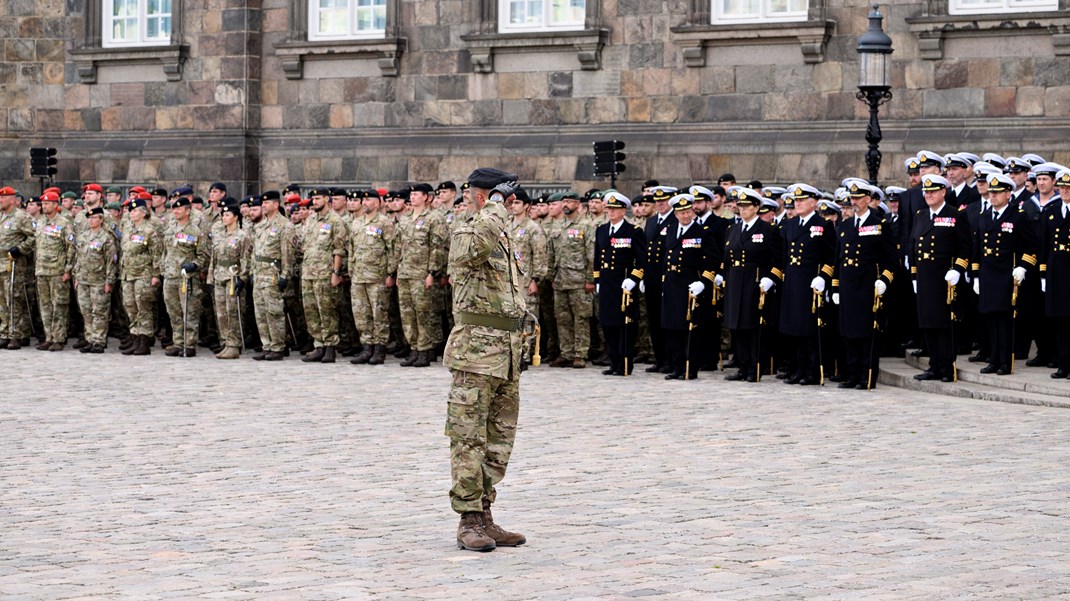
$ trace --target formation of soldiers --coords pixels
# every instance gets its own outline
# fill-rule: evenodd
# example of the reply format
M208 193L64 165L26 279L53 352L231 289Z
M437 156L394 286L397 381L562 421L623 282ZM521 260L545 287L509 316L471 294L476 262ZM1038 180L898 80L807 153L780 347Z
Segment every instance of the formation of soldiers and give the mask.
M639 362L670 379L697 379L699 371L736 368L726 379L752 381L774 375L789 384L819 384L827 378L846 388L872 389L881 358L913 348L931 364L918 378L954 381L960 353L984 364L983 373L1010 374L1016 361L1055 368L1052 378L1070 377L1070 169L1030 154L1015 158L962 152L943 155L923 150L907 161L905 185L881 188L851 177L833 192L800 182L784 187L738 183L727 173L714 185L673 188L650 179L634 201L615 189L559 193L532 198L520 187L505 203L512 218L507 227L530 314L539 316L543 336L527 343L525 368L540 350L551 367L585 368L588 361L605 366L605 375L629 375ZM0 347L17 351L36 337L38 350L61 351L72 336L81 352L102 353L112 335L125 355L148 355L158 342L169 357L190 357L206 346L220 359L282 360L295 349L305 362L335 362L339 353L355 364L382 364L391 353L406 366L425 367L438 360L454 320L449 255L451 232L466 218L467 186L415 184L403 190L315 188L303 196L296 186L237 199L217 182L202 200L189 185L173 189L84 186L80 194L53 189L27 199L8 186L0 190L0 248L8 252L0 298Z

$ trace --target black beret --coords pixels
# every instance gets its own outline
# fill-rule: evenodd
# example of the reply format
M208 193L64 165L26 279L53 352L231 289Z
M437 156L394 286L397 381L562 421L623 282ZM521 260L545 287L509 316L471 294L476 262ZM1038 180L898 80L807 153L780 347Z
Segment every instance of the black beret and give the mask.
M191 200L186 196L182 196L175 199L171 202L171 208L187 207L191 205Z
M91 217L97 215L104 215L104 208L100 206L86 210L86 217Z
M136 199L130 202L130 210L137 209L143 209L148 210L148 201L140 199Z
M278 202L282 199L279 191L273 190L268 191L264 192L260 195L261 201L273 201Z
M219 190L225 193L227 192L227 188L225 184L220 182L215 182L210 186L210 190Z
M521 201L527 204L531 204L531 199L529 194L522 187L518 187L514 192L516 199Z
M409 188L410 192L423 192L429 194L434 192L434 190L430 184L424 183L419 183L414 185Z
M437 190L452 190L456 191L458 186L452 181L444 181L438 185Z
M240 205L235 202L228 202L226 203L221 203L220 208L220 214L227 214L240 215ZM231 198L228 200L234 201L235 199Z
M483 189L492 189L499 184L505 182L518 180L518 176L495 168L478 168L469 175L467 179L472 187Z

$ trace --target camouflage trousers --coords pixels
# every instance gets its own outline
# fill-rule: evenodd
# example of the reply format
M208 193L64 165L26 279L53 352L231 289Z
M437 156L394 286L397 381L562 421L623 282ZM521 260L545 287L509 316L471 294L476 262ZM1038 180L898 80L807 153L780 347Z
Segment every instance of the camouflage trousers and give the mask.
M253 281L253 304L256 322L265 351L282 352L286 346L286 326L285 305L283 294L278 291L277 282L271 277L264 277L256 276Z
M444 331L444 315L446 311L446 299L447 301L446 287L440 285L437 279L430 290L432 302L432 310L429 316L428 323L428 330L432 340L432 347L437 346L443 342L448 335L448 331Z
M416 351L427 351L433 349L436 343L436 336L432 331L433 326L441 327L439 322L434 321L434 308L432 290L425 288L424 279L399 278L397 281L401 319L405 337Z
M107 340L111 303L111 292L105 292L105 285L101 283L93 283L80 281L76 290L78 303L81 310L84 323L84 332L85 340L92 344L105 345Z
M151 278L145 277L139 279L122 281L122 299L124 307L130 321L130 331L131 335L152 336L156 334L156 297L157 287L151 285Z
M592 313L591 295L587 293L583 288L568 290L554 290L554 305L556 316L558 336L561 356L567 359L586 359L590 343L590 326L589 319Z
M535 318L540 318L539 295L537 294L532 295L527 293L528 283L524 283L521 289L526 301L526 308ZM526 361L530 362L533 356L534 351L535 339L533 335L530 339L526 339L523 345L523 354ZM545 353L544 349L540 348L540 353ZM544 326L540 321L540 327Z
M331 346L337 346L340 342L338 326L338 308L340 301L340 293L339 288L331 285L330 277L317 279L302 279L303 306L308 330L314 342L314 347Z
M494 504L496 497L496 486L504 477L515 439L519 409L519 379L504 379L452 369L453 381L449 392L445 434L451 438L451 487L449 495L452 507L458 513L481 511L483 498Z
M239 326L240 315L238 309L242 295L231 295L230 284L221 284L214 287L213 304L214 304L215 322L218 328L219 343L226 347L231 347L239 349L243 348L243 342Z
M199 277L195 275L189 278L176 277L166 278L163 284L163 295L170 321L175 345L187 348L196 348L199 337L200 312L202 305L202 283ZM188 289L184 298L182 291L182 283L184 279L188 282ZM186 320L183 324L184 307ZM183 340L177 340L179 336L183 336Z
M354 321L364 344L386 344L389 336L389 315L390 289L381 283L373 283L369 284L353 282L351 286L351 293Z
M38 299L46 342L65 344L67 339L67 332L70 304L70 296L71 284L63 280L62 275L48 276L37 276L37 285Z
M15 263L14 274L14 282L12 286L12 273L9 268L0 273L3 280L0 284L2 291L0 295L0 337L7 338L29 338L31 329L27 309L27 287L28 276L23 263L24 259ZM8 267L10 263L4 262L4 267Z

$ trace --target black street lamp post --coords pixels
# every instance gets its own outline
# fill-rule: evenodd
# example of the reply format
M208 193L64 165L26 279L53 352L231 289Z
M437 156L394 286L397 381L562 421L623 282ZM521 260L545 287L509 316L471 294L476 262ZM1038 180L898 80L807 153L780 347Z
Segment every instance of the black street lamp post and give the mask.
M869 29L860 37L857 49L860 61L860 72L857 99L866 103L870 110L870 118L866 133L866 141L870 144L865 159L868 170L870 184L876 185L882 156L878 146L882 138L878 117L878 107L892 98L890 90L890 56L893 51L891 38L882 30L883 17L875 4L869 16Z

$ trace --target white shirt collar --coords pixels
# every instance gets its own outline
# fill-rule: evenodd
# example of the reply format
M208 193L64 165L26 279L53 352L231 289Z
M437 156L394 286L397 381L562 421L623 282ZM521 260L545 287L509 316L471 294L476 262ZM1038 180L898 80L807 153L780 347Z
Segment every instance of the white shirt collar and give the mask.
M859 224L863 223L866 219L870 213L870 212L869 208L865 213L860 214L856 214L856 220L857 218Z
M940 207L934 208L930 208L930 210L931 216L935 216L937 213L941 212L946 205L946 201L939 206Z

